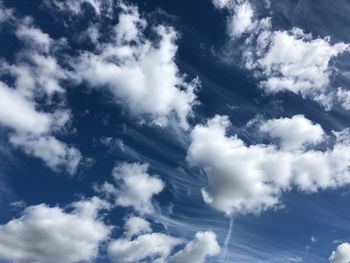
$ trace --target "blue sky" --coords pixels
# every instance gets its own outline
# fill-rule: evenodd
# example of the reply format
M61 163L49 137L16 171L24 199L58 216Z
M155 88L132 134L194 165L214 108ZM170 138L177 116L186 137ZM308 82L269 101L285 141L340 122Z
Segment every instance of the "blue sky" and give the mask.
M350 37L348 33L350 5L349 1L311 0L208 0L200 1L34 0L30 1L0 0L0 262L68 262L153 262L157 263L252 262L317 262L346 263L350 261L349 227L350 139L349 120L350 100Z

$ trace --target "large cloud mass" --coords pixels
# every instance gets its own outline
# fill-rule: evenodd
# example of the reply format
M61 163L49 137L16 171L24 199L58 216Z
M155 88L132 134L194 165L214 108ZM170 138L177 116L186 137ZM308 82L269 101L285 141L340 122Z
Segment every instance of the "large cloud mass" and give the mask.
M262 144L248 145L236 136L230 136L226 134L230 124L227 116L216 116L205 125L196 125L191 134L192 141L188 150L187 159L190 165L201 168L208 176L208 185L202 190L205 201L214 207L228 214L237 213L258 213L264 210L274 207L279 204L279 199L281 192L289 189L294 186L300 190L308 192L314 192L322 189L339 187L350 182L349 167L350 161L349 138L347 130L335 135L336 141L332 147L323 151L301 149L297 151L291 151L289 146L280 149L274 145L266 145ZM305 138L299 136L295 138L287 136L280 129L279 136L287 142L297 139L297 143L305 142ZM303 120L304 125L315 128L311 123ZM270 123L277 123L282 120L276 120ZM292 119L288 121L293 123L296 119ZM293 131L287 130L287 134Z
M68 212L58 207L50 207L44 204L27 207L20 218L14 219L3 225L0 225L0 259L16 262L26 262L45 263L49 262L58 263L77 263L83 261L91 261L97 257L100 242L106 239L110 232L110 228L99 219L99 211L108 207L106 203L96 198L89 200L80 201L72 204L73 211Z
M11 23L15 30L15 35L23 45L23 49L16 54L16 62L12 64L0 59L0 124L5 127L10 131L9 137L12 144L16 147L24 150L24 152L40 159L49 167L55 171L66 171L71 175L75 174L82 158L81 153L76 148L69 146L56 138L54 134L64 129L71 117L70 113L65 104L64 94L65 90L60 83L68 78L68 74L59 64L53 51L58 44L45 33L35 26L29 17L21 19L11 16L11 20L6 22ZM14 80L8 84L6 80L9 76ZM54 95L58 105L53 104L52 102ZM4 8L5 14L12 13L5 8Z
M335 72L334 68L331 64L332 60L345 52L349 52L349 45L341 42L332 44L330 37L314 37L310 34L305 33L302 29L295 27L289 30L274 30L269 16L259 19L255 13L250 1L242 0L233 0L221 1L213 0L213 3L217 8L229 10L228 22L227 27L228 34L232 40L239 40L244 42L241 46L242 58L242 63L245 68L252 70L259 81L259 85L268 93L275 93L287 91L302 95L305 98L309 98L316 101L322 105L327 109L331 109L334 105L338 104L348 109L349 103L343 100L341 94L349 92L341 87L339 92L331 86L331 77Z
M131 114L143 117L160 126L168 125L169 118L175 117L183 128L188 128L187 118L192 112L192 108L196 103L195 89L198 85L198 81L187 82L185 75L181 74L175 62L177 48L176 41L179 34L171 27L160 25L150 28L157 36L157 40L148 39L143 33L148 24L139 14L137 7L122 6L123 10L119 17L119 23L114 27L110 43L98 43L96 52L86 52L82 54L75 64L76 75L92 87L109 90L114 97L115 101L123 104Z

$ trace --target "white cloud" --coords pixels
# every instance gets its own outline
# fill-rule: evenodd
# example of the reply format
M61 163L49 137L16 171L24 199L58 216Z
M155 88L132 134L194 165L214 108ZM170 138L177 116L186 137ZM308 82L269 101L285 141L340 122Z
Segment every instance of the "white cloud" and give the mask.
M27 22L27 23L18 26L18 27L15 33L17 37L25 43L31 45L35 45L37 49L38 48L43 51L48 52L51 44L51 39L49 35L43 32L39 29L32 26Z
M343 243L337 247L336 251L333 251L329 259L330 263L349 263L350 261L350 244L346 243Z
M338 88L337 93L338 102L341 104L344 109L349 110L350 110L350 90L346 90L342 88Z
M120 149L121 151L125 151L125 147L124 143L121 139L117 138L107 137L101 137L98 142L102 145L106 147L109 151L114 151L112 150Z
M125 223L124 227L125 231L125 235L128 237L138 236L138 235L152 232L152 230L149 222L144 219L140 217L134 216L130 216L132 217L128 217Z
M2 1L0 1L0 27L2 23L7 22L8 22L8 21L13 19L13 10L5 7Z
M146 27L147 23L146 20L142 19L139 14L138 9L135 7L122 5L123 9L123 11L119 16L119 21L115 28L116 39L118 43L122 43L123 42L127 43L131 41L139 41L139 38L142 38L142 30Z
M154 208L152 202L153 196L160 193L165 186L164 182L156 176L151 176L148 172L148 164L132 163L122 163L113 168L113 176L117 185L115 186L109 183L104 183L103 185L96 187L97 191L107 196L115 199L115 204L124 207L133 207L138 212L142 214L152 213Z
M229 0L212 0L212 2L216 8L221 9L226 8L224 7L228 7L228 5L233 1Z
M39 112L35 110L35 104L31 101L26 100L26 99L19 95L17 91L5 85L4 83L0 82L0 122L2 125L10 127L18 131L24 132L39 133L47 132L50 128L51 124L51 116L45 113Z
M261 70L266 79L261 82L261 86L268 92L274 93L287 90L305 97L309 97L321 103L326 107L330 107L332 102L328 98L324 98L327 94L327 88L330 83L330 77L332 70L329 65L330 60L348 50L349 46L343 43L331 44L329 38L318 38L314 39L309 35L297 28L295 28L290 31L275 31L271 33L270 46L267 52L260 57L255 65L256 69Z
M149 222L139 217L131 216L126 221L124 227L124 235L118 239L111 240L111 241L108 245L107 251L109 257L112 262L120 263L139 262L147 258L151 258L154 260L162 260L167 257L176 246L184 242L182 239L177 238L161 233L153 233Z
M34 136L19 134L14 134L10 136L10 143L15 146L23 149L26 154L36 157L42 160L49 167L54 171L60 171L63 167L70 175L74 175L76 172L79 164L82 159L81 153L77 149L68 146L64 143L51 136Z
M321 126L312 122L308 119L301 115L296 115L291 118L284 118L268 120L260 126L260 130L269 134L273 137L280 139L281 147L286 150L294 150L303 149L303 147L320 143L324 138L325 134Z
M185 248L169 258L167 261L169 263L182 263L186 262L197 263L204 263L208 256L214 256L220 254L220 247L216 239L215 233L211 232L197 232L195 239L187 244Z
M254 12L251 5L248 1L244 1L236 6L235 10L234 15L228 18L228 35L234 38L237 37L241 37L244 33L248 33L250 31L254 29L255 25L254 16Z
M151 233L138 236L138 237L133 240L125 239L123 238L115 240L111 242L108 248L108 252L109 256L112 261L117 263L132 262L137 262L149 257L155 258L166 258L170 254L174 247L182 243L183 241L182 239L176 238L160 233Z
M56 9L60 11L67 11L75 15L81 14L83 11L83 5L87 4L88 5L94 10L97 15L100 15L103 10L104 4L109 4L109 5L113 3L113 1L93 0L69 0L65 1L53 0L44 0L44 4L53 9Z
M112 240L108 246L108 255L112 262L124 263L133 262L142 262L147 259L152 259L152 262L163 263L181 263L185 262L198 263L204 263L206 258L210 256L214 256L220 253L220 247L216 239L215 233L211 232L197 232L194 240L186 244L184 248L171 256L170 255L176 246L185 243L183 239L174 237L161 233L152 232L150 225L147 221L142 218L133 216L128 218L124 226L125 231L122 238Z
M27 207L20 218L14 219L3 225L0 225L0 259L13 262L59 263L63 262L68 263L77 263L83 261L90 261L96 258L100 243L108 237L110 233L110 227L106 226L100 219L98 214L101 209L107 208L107 204L95 197L90 200L84 200L72 204L72 211L68 212L58 207L50 207L44 204Z
M115 27L113 39L110 43L101 43L97 46L98 52L83 52L74 67L78 78L80 78L93 88L108 89L114 97L115 101L124 105L132 115L144 117L153 123L162 127L167 125L170 118L175 117L183 128L188 128L187 118L192 112L192 108L196 103L196 96L194 92L198 85L198 81L186 82L186 75L181 74L175 62L177 47L176 42L178 35L173 28L160 25L151 28L159 37L159 41L147 39L143 32L146 24L145 20L141 18L136 7L125 7L119 17L120 21Z
M330 63L333 59L350 50L349 45L342 42L336 43L331 43L330 37L314 37L310 34L306 34L302 29L295 27L289 30L274 30L271 21L271 17L266 17L259 20L254 14L253 8L249 1L214 1L215 6L220 8L229 10L228 23L227 27L228 35L232 38L241 38L245 42L241 47L243 62L244 67L253 71L255 76L259 80L260 86L268 94L288 91L313 100L321 104L325 109L329 110L341 100L338 93L331 86L331 78L336 70ZM341 103L339 104L345 107L346 103Z
M65 91L60 82L68 79L68 73L58 64L53 50L55 50L57 45L60 45L60 40L55 41L47 34L43 32L32 24L31 20L29 19L16 20L15 25L16 27L15 34L20 41L24 44L24 48L16 53L16 63L12 64L8 63L4 60L0 60L1 74L9 74L14 78L13 89L17 95L35 104L37 99L45 99L45 95L49 97L49 99L55 94L61 94Z
M240 38L243 34L251 32L255 27L257 25L255 20L253 7L249 1L243 0L212 0L213 5L218 9L225 9L229 10L229 15L227 18L227 31L228 35L232 38Z
M15 34L20 41L24 44L24 48L16 54L16 64L10 64L3 60L0 61L0 77L9 75L14 79L13 84L9 86L0 80L0 120L0 124L10 129L9 141L14 146L22 149L26 154L31 155L40 159L49 167L55 171L65 170L71 175L75 173L82 158L81 153L76 149L65 144L54 137L54 133L58 132L65 128L71 117L68 109L66 109L64 98L64 89L59 82L68 78L68 74L58 63L52 51L58 44L48 35L33 25L32 19L28 17L21 19L13 17L12 23L15 28ZM52 97L57 94L56 99L59 106L52 104ZM44 110L44 108L49 108L49 110Z
M153 211L152 199L154 195L158 194L162 191L165 186L164 182L160 179L154 176L148 175L148 164L136 164L123 163L113 168L113 176L118 184L117 189L116 204L124 207L131 206L137 211L141 213L148 213Z
M282 192L295 187L301 191L314 192L322 189L339 187L350 183L350 175L348 169L350 162L350 153L349 146L350 138L347 131L335 134L336 141L333 146L324 151L309 150L305 151L287 151L283 149L279 149L274 145L266 145L260 144L248 145L236 136L226 136L230 123L227 117L217 116L204 125L196 125L191 134L192 141L187 154L187 160L190 165L201 168L208 176L207 186L202 191L204 200L215 208L228 214L239 213L258 213L274 207L280 203L279 198Z

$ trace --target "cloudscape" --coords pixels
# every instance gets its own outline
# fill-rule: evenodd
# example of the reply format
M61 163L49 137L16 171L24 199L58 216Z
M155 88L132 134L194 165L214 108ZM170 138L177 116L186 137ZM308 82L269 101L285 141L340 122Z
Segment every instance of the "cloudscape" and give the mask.
M0 0L0 263L248 263L252 262L271 263L297 262L316 263L350 263L350 2L346 0L176 0Z

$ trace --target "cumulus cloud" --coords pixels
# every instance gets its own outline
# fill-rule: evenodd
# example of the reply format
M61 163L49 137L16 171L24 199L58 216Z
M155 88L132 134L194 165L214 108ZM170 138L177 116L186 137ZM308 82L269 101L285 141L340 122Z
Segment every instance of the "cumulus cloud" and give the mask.
M170 256L175 247L185 242L183 239L170 236L166 234L153 232L148 222L142 218L132 216L128 218L124 226L125 231L122 237L111 241L108 247L108 255L112 262L124 263L133 262L139 262L151 258L152 262L163 263L191 262L196 263L204 263L206 258L210 256L214 256L220 253L220 247L216 239L215 233L211 232L197 232L194 240L186 244L185 248Z
M122 262L137 262L146 258L152 257L153 259L166 258L170 254L174 247L182 243L184 241L181 239L172 237L165 234L159 233L152 233L139 236L133 240L123 239L114 240L110 244L108 248L108 252L109 256L112 261L117 263Z
M229 15L227 18L227 34L232 38L240 38L243 34L251 32L256 26L256 24L253 7L249 1L243 0L212 0L213 5L218 9L225 9L229 10Z
M0 122L2 125L10 127L18 131L36 133L41 133L46 132L50 129L51 123L51 116L45 113L36 111L34 102L26 100L25 98L19 95L17 91L13 89L8 87L4 82L0 82L0 103L3 107L0 107Z
M267 17L260 19L257 18L249 1L231 1L224 1L220 5L221 1L214 1L215 5L228 10L234 14L229 16L228 21L228 34L233 38L239 39L244 41L241 47L242 51L243 66L248 69L252 70L259 81L261 88L269 94L288 91L313 100L321 104L327 110L331 109L335 104L339 104L340 97L336 90L331 87L331 78L335 71L331 64L332 60L344 53L349 51L349 45L342 42L332 44L330 37L314 37L310 34L305 33L302 29L295 27L289 30L274 30L271 21L271 17ZM341 102L340 106L345 106Z
M334 145L323 151L309 150L291 151L282 147L281 149L272 144L268 145L263 144L249 145L236 136L227 136L227 130L231 124L227 116L216 116L205 125L196 125L191 134L191 143L187 155L187 160L190 165L202 169L208 176L207 184L202 190L204 201L215 208L228 214L241 213L258 213L276 207L280 202L279 198L282 192L294 187L301 191L310 192L315 192L323 189L340 187L350 182L349 172L350 156L348 130L333 134L335 141Z
M192 107L197 103L195 92L198 85L198 79L187 83L185 75L181 73L175 62L177 47L176 41L178 37L177 32L171 27L160 25L150 28L157 36L157 40L147 38L144 33L147 23L140 15L136 7L122 5L122 11L119 16L119 22L115 27L110 42L97 44L97 52L84 52L74 64L77 77L92 87L107 90L113 95L116 102L122 103L131 114L145 118L153 123L162 127L166 126L172 117L176 118L183 128L188 128L187 118L192 112Z
M332 70L329 65L331 59L339 55L348 50L349 46L343 43L337 43L332 45L329 38L320 38L312 39L311 35L306 34L298 28L294 28L290 31L275 31L271 33L270 44L268 51L260 57L253 67L261 71L265 79L261 82L261 86L268 92L274 93L282 91L290 91L297 94L300 94L305 97L309 97L321 103L329 109L332 103L327 95L327 88L330 83L330 77Z
M254 16L254 12L250 3L251 2L245 2L239 3L235 9L235 11L233 16L229 18L228 25L228 32L229 36L234 37L239 37L243 35L241 34L247 33L252 30L255 26Z
M325 135L322 127L318 124L314 123L302 115L296 115L291 118L284 118L268 120L260 126L260 131L268 133L272 137L280 139L281 146L283 149L288 150L302 149L308 145L314 145L319 143L323 140Z
M152 213L154 208L152 202L153 196L159 194L164 189L165 185L163 181L156 176L153 176L148 173L149 164L131 163L121 163L114 167L112 174L116 184L116 186L106 182L102 185L95 188L97 191L111 198L113 198L116 205L124 207L133 207L138 212L142 214Z
M60 171L63 167L70 175L74 175L76 172L79 164L82 159L82 155L76 148L68 146L64 143L51 136L39 136L41 137L24 135L15 134L10 137L10 143L15 146L23 149L26 154L36 157L44 161L46 165L54 171Z
M185 248L169 258L167 261L169 263L181 263L185 262L198 263L204 263L208 256L214 256L220 254L220 247L216 239L215 233L211 232L197 232L195 238L195 239L187 244Z
M333 251L329 259L329 262L332 263L346 263L350 262L350 244L346 243L342 243L344 244L340 244L337 248L336 251Z
M60 83L68 78L68 74L58 63L52 50L56 44L54 40L47 34L43 32L33 24L32 19L28 17L21 19L13 17L12 24L15 28L15 36L24 44L24 48L16 54L16 63L11 64L2 59L0 62L0 102L2 106L0 109L0 124L10 130L9 140L14 146L23 150L29 155L39 158L49 167L55 171L65 170L71 175L75 173L82 157L80 152L76 149L65 144L54 137L54 133L58 132L64 128L70 119L70 111L65 107L64 96L64 89ZM13 79L13 83L7 84L2 80L3 75L5 79L10 75ZM59 107L53 104L52 99L55 94Z
M152 232L149 222L148 222L142 218L133 216L128 218L124 226L125 231L123 237L111 241L108 246L108 255L112 262L121 263L134 262L138 262L147 258L151 258L155 260L161 260L167 257L177 245L183 243L182 239L173 237L165 234Z
M44 204L27 207L23 212L20 218L13 219L4 225L0 225L0 259L13 262L30 262L45 263L49 262L58 263L64 262L69 263L75 263L94 260L98 253L100 243L108 237L110 233L110 227L104 224L99 217L99 211L109 207L106 203L97 198L91 198L93 199L80 201L72 204L70 211L66 211L59 207L51 207Z
M134 216L130 216L132 217L128 217L125 223L124 230L125 228L125 235L128 237L138 236L138 235L152 232L152 230L149 222L144 219L140 217Z

